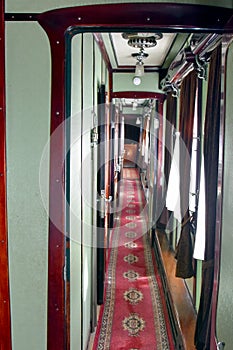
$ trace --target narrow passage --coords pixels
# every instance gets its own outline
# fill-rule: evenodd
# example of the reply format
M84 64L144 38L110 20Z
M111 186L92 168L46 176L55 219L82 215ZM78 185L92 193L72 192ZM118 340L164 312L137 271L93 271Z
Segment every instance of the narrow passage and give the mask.
M105 290L104 303L101 307L99 320L94 341L93 350L107 349L114 350L118 349L137 350L157 350L175 349L172 338L172 334L168 318L161 282L147 232L147 211L146 204L139 177L135 175L137 170L128 168L122 182L120 204L121 210L119 223L114 227L112 234L110 251L105 282Z

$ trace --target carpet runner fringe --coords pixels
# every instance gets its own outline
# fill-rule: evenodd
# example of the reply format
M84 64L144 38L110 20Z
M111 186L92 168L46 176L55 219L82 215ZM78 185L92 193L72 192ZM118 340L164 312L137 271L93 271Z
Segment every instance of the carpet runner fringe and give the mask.
M139 179L135 178L135 169L128 169L126 175L123 181L123 187L121 193L121 213L120 222L114 228L112 234L111 251L109 257L105 283L105 292L104 303L101 307L93 348L93 350L121 350L164 350L175 349L172 339L172 334L168 319L161 281L151 249L147 231L147 210ZM134 171L132 174L134 179L130 179L130 171Z

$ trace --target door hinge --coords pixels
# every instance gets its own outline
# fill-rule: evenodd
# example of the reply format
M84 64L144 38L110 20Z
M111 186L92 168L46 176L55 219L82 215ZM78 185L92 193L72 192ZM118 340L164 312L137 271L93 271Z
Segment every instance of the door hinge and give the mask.
M64 267L63 268L63 277L64 281L69 282L70 282L70 249L68 248L66 248L65 263Z
M64 281L67 281L67 268L66 263L63 268L63 277Z

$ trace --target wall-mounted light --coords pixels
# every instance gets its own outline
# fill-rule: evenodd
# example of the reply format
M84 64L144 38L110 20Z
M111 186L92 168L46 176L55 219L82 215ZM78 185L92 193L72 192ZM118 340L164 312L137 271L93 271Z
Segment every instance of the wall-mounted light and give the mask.
M141 118L137 117L136 121L136 125L140 125L141 123Z
M137 86L141 84L141 78L138 76L134 76L133 80L133 84Z
M154 127L155 131L157 129L159 129L160 125L159 119L158 118L154 118Z

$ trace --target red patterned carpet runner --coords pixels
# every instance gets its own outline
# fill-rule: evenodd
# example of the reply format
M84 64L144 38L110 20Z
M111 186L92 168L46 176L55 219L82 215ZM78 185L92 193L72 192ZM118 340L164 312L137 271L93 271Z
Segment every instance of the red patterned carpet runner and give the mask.
M167 312L163 295L161 282L151 250L149 241L146 231L146 217L145 202L138 177L137 173L130 173L136 169L127 169L124 173L123 187L121 193L121 215L119 224L113 229L112 238L112 246L109 259L105 285L105 294L104 303L101 308L100 315L93 347L93 350L114 350L118 349L131 350L160 350L175 349L173 344L170 326L169 325Z

